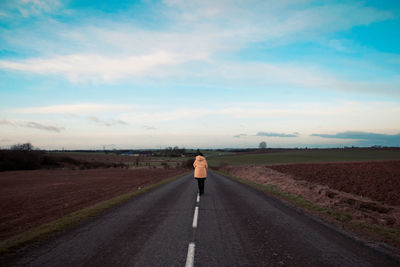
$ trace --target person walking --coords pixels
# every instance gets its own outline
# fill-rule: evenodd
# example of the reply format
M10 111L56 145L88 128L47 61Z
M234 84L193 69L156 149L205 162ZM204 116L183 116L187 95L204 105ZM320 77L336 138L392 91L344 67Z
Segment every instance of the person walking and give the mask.
M193 164L194 168L195 168L194 173L194 177L198 182L199 193L200 195L204 194L204 184L207 176L207 172L208 166L207 162L205 158L201 152L198 152L198 155L197 155Z

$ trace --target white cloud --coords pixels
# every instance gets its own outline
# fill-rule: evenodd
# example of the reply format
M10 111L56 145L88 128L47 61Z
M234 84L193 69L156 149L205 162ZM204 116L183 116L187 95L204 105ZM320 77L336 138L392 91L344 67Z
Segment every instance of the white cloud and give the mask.
M148 131L156 130L157 128L153 126L149 125L143 125L143 129L147 130Z
M0 125L3 125L15 127L20 127L29 128L47 131L52 132L56 132L58 133L65 130L65 128L63 127L56 126L52 125L44 124L32 121L14 121L4 120L0 120Z
M164 1L169 5L174 7L174 11L167 14L175 18L177 23L188 27L193 26L223 30L234 30L239 40L244 37L248 37L246 42L263 41L279 38L283 38L293 40L301 39L306 40L316 34L346 30L354 26L363 25L367 25L379 21L393 18L393 14L389 11L383 11L355 2L349 2L345 4L338 4L334 2L326 2L323 4L313 5L313 1L304 0L296 1L228 1Z
M155 69L160 67L164 67L172 65L176 65L185 61L190 60L179 55L175 55L161 51L147 55L116 58L114 57L106 57L99 55L78 54L63 56L59 56L47 59L39 58L30 59L18 62L6 61L0 61L0 68L31 72L41 74L50 74L63 75L67 76L69 80L76 82L88 79L94 81L100 80L109 81L119 78L129 76L137 76L146 75L150 71L156 76Z
M5 61L0 61L0 68L5 68L23 71L28 71L40 74L54 74L67 76L70 81L77 82L89 80L95 82L111 82L119 78L132 79L143 77L172 77L178 79L198 79L216 84L225 85L252 87L266 86L271 87L308 88L343 91L355 91L367 93L378 93L400 97L400 79L395 77L372 81L347 80L329 71L320 69L312 65L282 64L264 62L258 63L209 62L205 67L198 70L180 68L177 66L183 63L207 58L203 55L177 54L171 54L164 52L158 52L150 55L125 58L104 57L99 55L76 55L62 56L46 59L31 59L19 62Z
M211 80L218 84L228 84L234 87L258 87L262 86L266 89L279 87L294 88L309 88L326 90L347 91L352 91L368 93L376 93L400 97L400 79L397 77L386 77L385 80L363 81L346 79L335 73L327 70L320 69L309 64L282 64L263 62L265 63L251 63L222 63L212 68L208 69L196 74L204 79Z
M354 51L352 47L354 47L354 43L349 40L343 39L334 39L328 41L328 46L338 51L345 52L352 52Z
M55 106L49 108L34 110L38 113L27 113L13 114L23 117L20 119L0 120L3 135L11 139L10 143L23 142L29 140L36 146L42 147L59 145L60 146L81 148L97 144L118 142L118 147L130 147L133 141L143 147L156 147L160 145L199 146L200 144L225 147L230 147L238 145L247 146L257 146L259 142L265 139L269 143L273 141L277 146L277 137L254 136L256 132L264 131L271 133L292 133L299 136L293 140L282 141L279 145L288 146L298 146L302 144L332 144L337 141L327 141L317 137L307 136L314 133L326 133L350 131L378 132L388 134L396 134L400 132L400 117L392 115L400 113L400 104L395 102L350 102L324 101L320 103L305 102L287 103L261 102L250 103L238 102L227 104L214 104L204 108L160 106L151 108L121 109L113 105L98 105L92 104L87 107L77 107L73 105ZM59 115L72 111L70 106L84 114L78 118ZM50 141L43 136L43 129L50 133L57 132L57 138ZM99 127L105 123L122 126L118 121L128 122L122 127ZM247 134L246 138L233 138L231 133L238 133ZM55 117L45 117L55 111ZM112 111L114 119L109 119ZM17 128L24 127L24 132ZM301 132L301 135L294 133L294 131ZM100 114L93 115L94 110ZM94 122L88 124L88 119ZM48 119L39 119L43 116Z
M88 119L93 122L97 123L97 124L109 127L111 126L120 125L127 125L127 123L121 120L116 120L112 119L110 120L106 120L99 118L95 116L89 116Z
M230 107L222 108L215 111L216 114L225 115L233 118L240 119L289 119L293 120L307 118L339 116L345 115L351 108L360 108L360 105L355 103L349 102L336 103L327 105L326 102L320 104L305 102L301 102L294 104L285 104L261 103L247 104L240 103L234 104Z
M177 108L179 109L164 111L157 111L153 112L149 111L137 111L133 113L124 113L120 115L121 120L132 123L148 123L169 121L173 121L185 119L193 119L202 118L206 116L211 114L215 114L216 112L210 109L204 109L198 110L200 109L182 108Z
M12 15L14 18L17 14L23 17L23 18L27 18L33 16L37 16L48 13L52 12L59 9L62 6L60 0L15 0L7 1L9 0L4 0L0 5L3 9L2 13L8 16Z
M108 112L116 112L127 111L135 109L135 107L127 105L113 105L101 104L85 103L83 104L56 105L50 106L32 107L15 109L11 110L12 113L31 114L88 114Z
M286 19L284 23L279 26L277 32L283 32L284 34L293 33L297 33L314 31L319 32L333 32L350 29L355 26L366 25L379 21L393 18L393 14L388 11L381 11L374 8L363 6L357 3L353 4L331 4L315 7L308 8L303 10L295 11Z
M37 25L38 29L29 29L5 34L5 41L10 47L21 46L36 50L44 56L17 61L13 60L0 60L0 68L46 75L58 75L67 77L72 82L90 81L97 82L109 82L123 78L151 77L172 77L184 74L186 78L196 77L204 69L208 69L211 74L222 65L228 66L236 62L221 61L218 57L237 51L253 43L262 42L268 47L280 42L292 42L303 39L309 40L313 36L319 36L324 33L345 30L358 25L366 25L374 22L391 18L392 14L386 11L381 11L358 4L351 3L343 5L327 4L314 7L308 5L310 1L174 1L164 1L170 8L166 10L156 10L172 25L161 30L148 30L139 28L130 21L118 22L105 18L90 18L78 27L66 25L61 22L53 21L44 25ZM301 68L296 69L280 66L274 63L267 63L260 66L265 70L279 75L274 76L275 80L286 81L291 71L295 71L295 76L301 75ZM53 0L43 1L29 0L30 4L47 11ZM241 67L245 71L226 78L242 77L246 79L253 70L253 66L245 65ZM314 76L299 81L305 84L325 83ZM200 62L205 64L188 69L185 63ZM21 41L29 37L29 42Z
M304 102L280 104L272 103L232 103L228 105L224 105L205 108L179 108L166 111L138 111L134 113L121 113L120 120L127 121L130 125L141 124L152 124L157 126L158 131L169 131L174 128L186 132L207 133L211 128L213 132L221 134L230 134L234 132L258 132L267 129L272 132L289 132L297 131L307 134L317 131L342 131L346 130L375 131L400 131L395 125L400 125L400 119L391 115L400 113L400 107L398 103L392 102L371 102L367 104L359 102L351 102L324 101L320 103ZM247 125L244 127L237 126L243 123Z
M172 108L168 106L158 105L143 107L139 106L94 104L77 104L26 108L5 111L9 114L17 115L26 121L27 116L34 119L43 118L54 120L55 117L47 117L51 115L76 114L80 117L61 117L64 124L69 129L77 129L88 126L87 119L102 125L125 125L126 129L145 130L156 126L158 131L168 131L172 129L179 129L188 133L202 131L208 132L211 128L215 132L223 133L242 132L255 132L267 130L271 132L289 132L298 131L306 134L314 131L345 131L349 130L358 131L398 131L395 125L400 125L400 119L392 115L400 113L400 104L395 102L371 102L365 103L354 101L335 101L323 100L319 103L307 102L286 103L260 102L250 103L238 102L227 104L214 104L203 108L185 106ZM243 124L247 126L239 126Z
M245 134L241 133L243 134L239 134L232 136L235 138L241 138L249 136L247 135L249 134Z

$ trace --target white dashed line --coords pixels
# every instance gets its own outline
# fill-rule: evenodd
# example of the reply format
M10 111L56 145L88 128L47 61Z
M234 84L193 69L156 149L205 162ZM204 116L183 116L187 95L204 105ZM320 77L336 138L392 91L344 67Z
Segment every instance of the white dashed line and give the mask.
M192 241L190 244L189 242L187 257L186 261L186 265L184 266L188 267L192 267L194 264L195 245Z
M195 228L197 227L198 215L198 209L199 209L196 205L193 219L192 227Z
M186 263L185 267L193 267L194 263L195 245L195 243L194 242L190 242L188 248ZM197 228L197 226L199 207L197 206L196 205L194 213L192 226L193 228ZM200 201L200 196L198 193L197 196L196 202L199 203Z

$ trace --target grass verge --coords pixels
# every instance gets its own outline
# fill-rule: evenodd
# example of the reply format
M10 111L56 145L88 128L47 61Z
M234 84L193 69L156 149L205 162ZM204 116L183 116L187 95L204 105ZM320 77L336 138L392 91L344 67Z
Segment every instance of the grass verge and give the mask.
M251 181L235 177L229 173L220 171L215 171L227 177L240 182L248 185L259 190L267 192L272 195L279 198L283 199L291 203L305 208L311 211L317 212L326 215L330 216L341 222L347 222L351 221L352 217L351 215L347 213L341 212L325 207L313 204L313 203L305 199L299 195L294 195L278 190L275 186L271 185L267 185L255 183Z
M400 229L374 224L370 224L363 222L358 222L352 221L352 217L351 214L318 205L315 204L305 199L299 195L293 195L279 190L274 186L255 183L254 182L236 177L229 173L221 171L214 171L224 176L245 184L257 189L268 193L273 196L286 201L292 204L303 208L314 213L328 216L345 225L347 225L351 228L365 233L369 233L379 237L388 243L400 248Z
M359 222L351 222L352 225L358 229L368 232L374 233L382 238L386 241L392 241L388 243L393 243L396 247L400 248L400 229L396 228L382 226L380 225L363 223Z
M31 243L49 238L53 234L72 228L80 223L92 218L109 209L119 205L133 198L142 194L186 175L188 173L184 173L161 181L155 184L147 186L141 189L118 196L111 199L100 202L94 205L77 211L67 215L49 223L39 226L0 242L0 259L11 255L15 253L20 249Z

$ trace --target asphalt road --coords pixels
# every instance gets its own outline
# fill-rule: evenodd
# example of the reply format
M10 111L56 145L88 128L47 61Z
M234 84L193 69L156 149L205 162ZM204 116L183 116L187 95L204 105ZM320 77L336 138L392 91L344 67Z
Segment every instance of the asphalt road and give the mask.
M197 185L192 176L186 176L138 197L78 227L25 250L15 258L2 263L8 266L183 266L263 266L400 266L399 262L392 258L350 239L337 231L263 193L217 174L209 172L209 177L206 181L205 192L197 203Z

